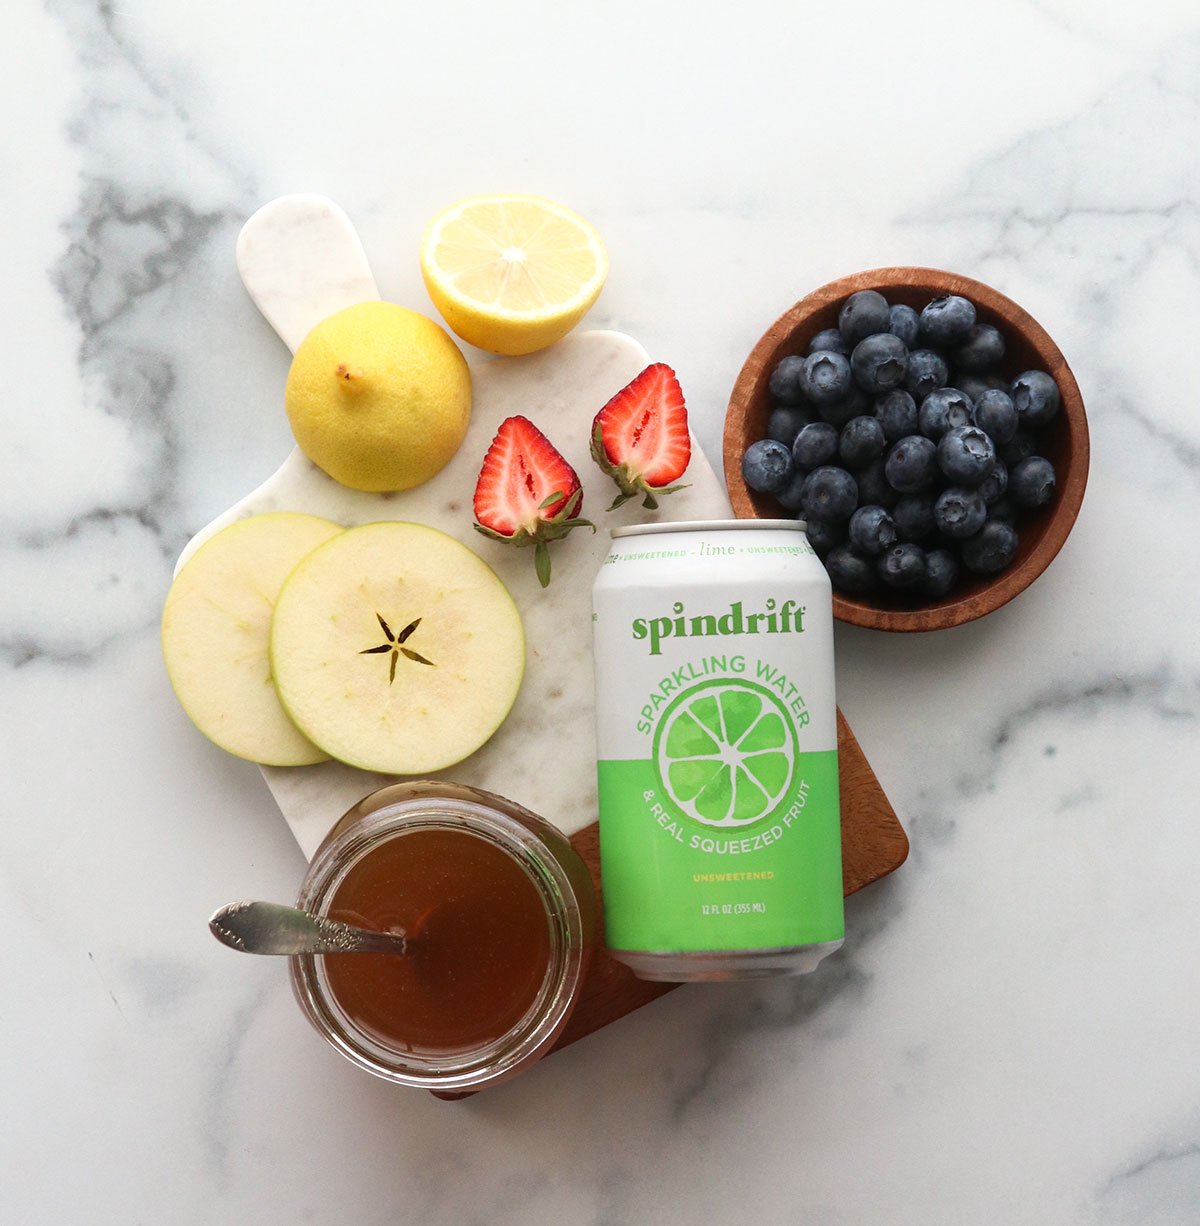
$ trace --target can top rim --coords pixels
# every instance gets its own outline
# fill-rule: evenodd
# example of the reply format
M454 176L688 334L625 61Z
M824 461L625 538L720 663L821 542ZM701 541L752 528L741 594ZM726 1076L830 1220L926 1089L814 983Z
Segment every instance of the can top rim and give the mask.
M609 530L613 539L630 536L661 534L676 532L705 531L718 531L736 529L756 530L761 529L806 531L806 522L802 519L714 519L637 524L618 527Z

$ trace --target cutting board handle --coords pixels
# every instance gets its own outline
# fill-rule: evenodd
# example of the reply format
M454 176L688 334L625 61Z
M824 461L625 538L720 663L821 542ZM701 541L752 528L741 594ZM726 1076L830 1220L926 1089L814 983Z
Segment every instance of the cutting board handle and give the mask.
M291 194L274 199L256 211L243 226L236 243L236 267L253 302L292 352L319 321L348 306L381 298L360 239L346 212L332 200L318 194Z

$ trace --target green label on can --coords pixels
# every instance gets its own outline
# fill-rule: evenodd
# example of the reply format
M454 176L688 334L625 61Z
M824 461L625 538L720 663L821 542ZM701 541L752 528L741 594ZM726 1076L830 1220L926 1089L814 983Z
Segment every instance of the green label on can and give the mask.
M801 748L795 698L780 688L752 679L741 656L736 668L677 691L654 719L650 758L598 761L607 944L612 948L677 952L788 947L841 940L843 931L837 750Z

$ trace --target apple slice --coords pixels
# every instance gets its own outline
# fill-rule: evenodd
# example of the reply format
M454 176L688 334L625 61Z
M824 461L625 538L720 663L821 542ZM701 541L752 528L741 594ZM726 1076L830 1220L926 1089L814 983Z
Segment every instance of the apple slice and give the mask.
M524 637L520 616L506 588L487 564L454 538L424 525L383 521L354 528L320 546L298 565L279 592L271 630L271 666L280 700L295 724L329 755L356 767L388 774L425 774L455 764L478 749L500 726L516 698L524 668Z
M180 703L197 728L226 751L258 763L280 766L313 764L328 757L300 733L282 709L273 685L268 655L272 611L281 586L294 566L317 546L344 532L338 524L305 513L270 513L236 521L205 542L181 569L167 595L162 622L162 647L168 675Z

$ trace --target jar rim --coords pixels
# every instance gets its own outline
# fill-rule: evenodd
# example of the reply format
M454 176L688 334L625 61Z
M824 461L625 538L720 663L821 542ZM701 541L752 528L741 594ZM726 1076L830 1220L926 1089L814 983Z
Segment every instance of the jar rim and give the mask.
M346 873L372 850L391 840L417 830L457 830L489 841L517 861L533 882L545 909L550 937L550 955L543 983L522 1020L498 1039L467 1051L440 1056L417 1054L386 1044L353 1023L330 988L321 955L300 955L289 959L294 994L312 1025L331 1045L358 1066L394 1083L444 1092L472 1091L503 1078L542 1052L562 1029L572 1008L584 968L584 922L580 903L569 875L549 844L515 817L485 802L489 794L476 792L468 799L457 789L450 795L418 794L390 802L348 824L336 828L316 852L299 891L297 906L323 916Z

